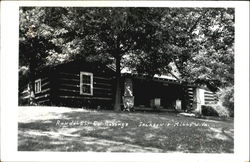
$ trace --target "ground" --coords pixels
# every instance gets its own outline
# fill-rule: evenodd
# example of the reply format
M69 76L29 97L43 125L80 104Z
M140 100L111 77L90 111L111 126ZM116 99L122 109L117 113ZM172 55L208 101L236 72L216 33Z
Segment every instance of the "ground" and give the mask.
M175 113L151 113L147 112L119 113L111 111L99 111L80 109L75 109L60 107L20 107L18 119L18 151L73 151L77 152L81 151L108 152L180 152L203 153L233 153L234 149L234 128L232 119L228 119L223 121L219 120L197 119L199 118L180 116Z

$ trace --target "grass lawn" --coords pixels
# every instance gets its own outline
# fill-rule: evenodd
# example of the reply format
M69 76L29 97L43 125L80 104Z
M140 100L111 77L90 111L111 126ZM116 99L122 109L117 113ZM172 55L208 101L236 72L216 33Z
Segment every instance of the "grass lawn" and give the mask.
M74 109L59 107L20 107L18 119L18 151L77 151L110 152L177 152L206 153L233 153L234 147L234 131L233 120L221 121L202 119L180 116L174 113L145 113L141 112L125 113L118 113L111 111L98 111L79 109Z

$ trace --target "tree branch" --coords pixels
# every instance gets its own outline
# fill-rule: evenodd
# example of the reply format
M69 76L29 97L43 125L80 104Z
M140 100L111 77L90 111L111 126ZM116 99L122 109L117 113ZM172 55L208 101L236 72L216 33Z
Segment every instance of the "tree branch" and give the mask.
M208 11L209 10L205 11L206 12L202 15L200 15L193 25L192 27L191 25L191 29L190 27L188 31L189 34L193 32L193 31L196 27L198 23L205 14L206 16L206 14Z

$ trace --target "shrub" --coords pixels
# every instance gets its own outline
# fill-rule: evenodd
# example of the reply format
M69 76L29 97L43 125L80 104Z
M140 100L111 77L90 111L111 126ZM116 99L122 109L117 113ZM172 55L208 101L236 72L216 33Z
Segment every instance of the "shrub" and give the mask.
M215 110L213 106L209 105L210 106L204 105L202 107L202 115L209 116L217 116L218 118L219 114L216 110Z
M223 106L227 107L230 113L230 116L234 116L234 88L232 87L227 89L226 90L223 100Z
M231 87L227 87L223 89L219 92L220 99L219 99L220 101L218 102L221 102L222 106L226 107L229 112L230 116L232 116L233 118L234 114L234 88L232 85Z

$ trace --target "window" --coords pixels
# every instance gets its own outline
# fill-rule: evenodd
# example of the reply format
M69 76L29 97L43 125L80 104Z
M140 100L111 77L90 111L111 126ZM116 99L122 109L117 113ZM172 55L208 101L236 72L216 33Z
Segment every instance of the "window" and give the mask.
M84 72L80 72L80 94L87 95L93 95L93 74L91 73Z
M36 81L35 79L35 93L40 93L41 91L41 79L37 79Z

